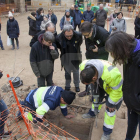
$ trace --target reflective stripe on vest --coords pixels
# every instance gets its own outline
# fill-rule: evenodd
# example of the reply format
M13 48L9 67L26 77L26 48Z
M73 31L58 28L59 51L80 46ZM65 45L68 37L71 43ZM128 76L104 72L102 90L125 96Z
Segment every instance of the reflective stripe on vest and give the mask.
M113 87L110 87L114 90L117 90L118 89L122 86L123 82L123 80L121 80L119 84L117 86Z
M113 69L117 67L111 65L111 66L108 67L108 70L109 72Z
M67 105L65 104L60 104L60 108L62 109L67 108Z
M35 105L36 109L37 108L43 104L44 98L47 92L50 87L40 87L42 88L38 88L38 90L34 93L33 97Z
M113 117L116 113L116 111L112 112L108 112L106 109L106 112L108 116Z
M110 99L110 97L108 97L108 102L111 104L116 105L123 100L123 96L119 101L115 102Z

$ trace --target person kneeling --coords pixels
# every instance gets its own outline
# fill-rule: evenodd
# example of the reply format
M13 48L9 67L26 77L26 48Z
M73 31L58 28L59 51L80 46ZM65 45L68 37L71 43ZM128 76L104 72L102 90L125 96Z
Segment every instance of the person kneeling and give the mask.
M67 118L69 119L74 117L74 116L70 114L68 115L67 109L67 105L71 104L75 98L76 93L75 93L71 91L66 91L61 88L62 87L55 86L51 86L49 87L41 87L31 91L27 96L22 104L24 107L28 107L31 112L26 112L24 113L25 117L31 121L35 120L42 122L42 119L45 114L46 113L50 110L54 110L59 106L60 106L62 114ZM35 111L36 113L36 115L33 115L32 111ZM18 114L18 117L22 116L21 115L20 111Z

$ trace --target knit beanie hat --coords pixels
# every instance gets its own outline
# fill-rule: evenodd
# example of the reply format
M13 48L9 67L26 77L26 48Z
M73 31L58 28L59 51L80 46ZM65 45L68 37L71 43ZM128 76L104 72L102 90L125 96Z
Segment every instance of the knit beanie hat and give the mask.
M61 96L68 105L70 105L73 101L75 99L76 93L75 93L71 91L64 91L66 90L63 91Z
M70 10L65 10L65 15L68 11L70 14Z
M8 17L13 17L13 15L9 10L9 14Z

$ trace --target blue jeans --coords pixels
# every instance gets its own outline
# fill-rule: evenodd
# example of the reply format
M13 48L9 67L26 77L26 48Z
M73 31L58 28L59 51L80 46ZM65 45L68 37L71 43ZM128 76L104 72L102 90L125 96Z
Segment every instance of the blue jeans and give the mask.
M0 136L4 134L4 130L5 122L7 119L7 115L8 117L9 112L7 108L7 106L3 100L0 100L0 113L1 111L0 118L1 118L0 121Z
M1 48L3 48L3 44L1 38L1 34L0 37L0 44Z
M140 137L140 115L133 111L130 111L128 108L128 126L127 130L126 139L124 140L133 140L135 136L138 124L139 124L139 139Z

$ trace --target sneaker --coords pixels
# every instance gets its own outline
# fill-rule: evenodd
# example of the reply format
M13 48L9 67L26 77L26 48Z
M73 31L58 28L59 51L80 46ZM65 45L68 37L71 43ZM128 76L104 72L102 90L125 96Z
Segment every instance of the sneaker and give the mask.
M19 46L17 46L17 51L19 48Z
M88 93L90 92L82 91L84 92L80 92L79 95L78 93L79 97L83 97L90 94Z
M88 114L83 114L82 117L83 119L90 118L95 118L95 116L91 116L91 115L87 113Z
M110 140L110 135L107 135L103 134L101 138L101 140Z
M79 87L75 87L75 91L78 92L80 92L80 88Z

